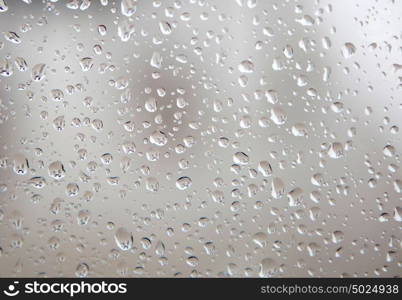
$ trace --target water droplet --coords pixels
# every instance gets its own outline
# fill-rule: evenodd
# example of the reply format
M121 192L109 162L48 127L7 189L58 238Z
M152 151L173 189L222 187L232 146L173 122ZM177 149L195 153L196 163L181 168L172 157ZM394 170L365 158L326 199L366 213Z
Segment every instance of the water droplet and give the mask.
M135 0L122 0L121 3L121 13L125 16L130 17L136 12L137 6L136 8L137 1Z
M233 156L233 162L240 165L247 165L249 163L249 159L248 155L247 155L243 152L236 152Z
M185 176L177 179L176 183L176 187L180 190L185 190L191 187L192 183L192 182L191 178Z
M64 166L60 161L56 161L49 164L48 170L49 176L57 180L63 179L65 175L65 171Z
M249 60L244 60L239 64L238 68L241 73L252 73L254 70L254 64Z
M117 245L121 250L125 251L129 250L133 247L133 243L134 241L132 233L127 230L126 228L122 227L120 227L115 233L114 237Z
M32 80L37 81L41 81L45 76L45 70L46 64L40 63L41 64L37 64L32 68L32 72L31 74Z
M348 58L350 58L356 52L356 48L353 43L348 42L344 44L342 48L342 56L347 59Z

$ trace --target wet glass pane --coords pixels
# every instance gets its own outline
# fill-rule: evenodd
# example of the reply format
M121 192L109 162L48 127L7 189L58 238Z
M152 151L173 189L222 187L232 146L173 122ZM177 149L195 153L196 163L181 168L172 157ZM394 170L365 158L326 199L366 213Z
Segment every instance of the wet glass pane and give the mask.
M401 160L402 86L401 1L348 1L178 0L174 1L96 0L0 0L0 276L129 277L300 277L309 276L328 277L351 276L388 277L402 274L402 187Z

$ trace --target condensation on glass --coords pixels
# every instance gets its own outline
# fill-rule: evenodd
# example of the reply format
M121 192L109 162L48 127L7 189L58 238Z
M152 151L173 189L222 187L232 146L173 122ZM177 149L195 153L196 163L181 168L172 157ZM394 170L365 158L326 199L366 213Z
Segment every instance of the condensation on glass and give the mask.
M34 1L0 0L0 276L129 277L277 277L306 276L323 277L354 276L385 277L402 275L402 189L401 158L402 86L401 1L348 1L178 0L174 1L104 0Z

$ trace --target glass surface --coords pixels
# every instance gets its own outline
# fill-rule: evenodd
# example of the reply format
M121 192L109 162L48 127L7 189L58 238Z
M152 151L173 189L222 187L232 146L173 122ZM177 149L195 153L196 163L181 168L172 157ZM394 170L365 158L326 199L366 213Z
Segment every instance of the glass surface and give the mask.
M401 1L278 1L248 0L114 1L0 0L0 276L34 277L38 276L91 277L328 277L351 276L388 277L402 275L402 185L401 162L402 84Z

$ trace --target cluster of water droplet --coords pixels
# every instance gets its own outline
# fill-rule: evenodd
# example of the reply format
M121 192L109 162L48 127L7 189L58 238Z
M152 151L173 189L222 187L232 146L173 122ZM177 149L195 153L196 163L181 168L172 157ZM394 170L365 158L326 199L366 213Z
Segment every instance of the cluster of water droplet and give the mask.
M0 23L3 38L0 43L0 276L220 276L224 277L321 276L394 276L400 274L402 265L402 179L399 149L402 145L399 134L401 77L400 17L393 14L402 6L395 2L356 1L347 5L335 2L238 0L229 2L213 0L165 1L111 0L23 1L0 0ZM376 33L380 25L384 27L383 35Z

